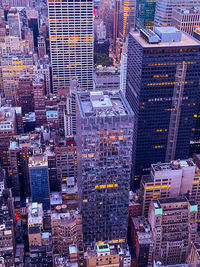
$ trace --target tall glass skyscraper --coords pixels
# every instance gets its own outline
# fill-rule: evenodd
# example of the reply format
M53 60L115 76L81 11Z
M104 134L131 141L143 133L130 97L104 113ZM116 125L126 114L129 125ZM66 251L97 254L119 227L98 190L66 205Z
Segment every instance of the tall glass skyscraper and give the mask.
M31 187L31 191L32 201L35 202L42 203L45 210L47 210L50 208L49 187L48 163L47 158L48 157L43 156L39 154L39 155L36 154L29 158L29 174Z
M138 186L141 175L149 172L151 163L163 162L167 162L174 159L183 159L188 157L190 140L194 123L194 115L197 110L199 93L200 57L200 42L185 34L180 32L175 27L159 27L155 30L157 34L149 30L142 30L141 33L137 32L129 33L126 93L126 97L136 116L134 138L136 141L136 149L133 154L134 176L134 184Z
M154 22L154 17L155 13L156 3L157 0L137 0L136 11L136 28L140 29L141 28L153 28Z
M127 231L127 224L131 167L131 162L133 135L133 112L121 92L115 94L106 92L82 92L77 94L77 103L78 107L77 114L77 155L78 177L78 184L79 202L82 213L83 231L83 235L85 244L89 244L92 242L97 242L122 243L126 241Z
M81 90L92 90L93 86L92 76L93 76L93 0L80 0L76 1L66 0L59 1L55 0L48 0L49 22L51 54L52 71L53 87L53 92L57 93L57 89L69 87L71 78L77 75L79 82Z

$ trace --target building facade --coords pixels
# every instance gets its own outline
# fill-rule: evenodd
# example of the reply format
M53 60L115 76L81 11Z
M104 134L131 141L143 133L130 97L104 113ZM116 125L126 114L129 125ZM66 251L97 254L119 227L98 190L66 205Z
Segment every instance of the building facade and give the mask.
M146 29L138 33L133 31L129 36L128 47L127 78L126 97L135 114L136 121L135 134L134 140L137 140L136 147L133 155L134 175L134 184L139 186L139 178L141 174L148 174L151 163L162 162L168 162L176 158L188 158L190 140L194 123L194 116L198 108L198 79L200 68L197 58L200 58L200 43L194 39L180 32L175 27L157 27L154 32Z
M47 157L43 156L40 154L36 154L29 158L29 172L31 188L31 192L32 200L35 202L42 203L45 210L48 210L50 207L50 198L49 181L48 168L48 164Z
M149 215L148 219L152 229L154 241L154 260L159 261L163 263L163 265L171 265L176 264L185 263L188 255L190 251L191 244L195 241L197 226L196 222L198 207L195 201L189 201L184 197L176 198L158 199L151 202Z
M154 24L154 20L156 4L157 0L139 0L137 1L136 14L136 28L140 29L141 28L148 28L152 29Z
M197 8L194 7L190 9L179 9L173 10L172 15L172 19L171 24L180 30L185 32L193 36L194 33L196 29L200 27L200 10L197 6Z
M181 8L185 8L189 9L193 7L198 6L200 5L200 1L198 0L172 0L174 1L168 0L157 0L155 14L155 26L170 26L172 21L172 12L176 9Z
M56 93L58 89L69 87L70 79L77 75L82 90L92 90L93 86L92 76L93 72L93 0L80 1L78 2L65 0L65 1L55 1L48 0L49 21L50 35L51 56L52 70L53 88L53 92Z
M130 175L131 163L133 123L133 114L121 92L115 94L103 92L77 93L77 155L78 177L78 182L79 204L82 211L83 221L83 236L85 244L102 241L115 242L126 242L129 196Z

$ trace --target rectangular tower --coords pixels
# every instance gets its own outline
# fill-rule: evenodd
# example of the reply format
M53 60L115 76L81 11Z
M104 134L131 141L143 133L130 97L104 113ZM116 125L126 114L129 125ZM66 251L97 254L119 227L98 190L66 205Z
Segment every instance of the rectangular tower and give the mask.
M54 0L48 0L49 21L51 53L53 88L54 93L57 93L57 89L63 89L69 87L71 77L77 76L82 90L92 90L93 84L92 78L93 72L93 0L81 0L77 1L65 0L60 1Z
M198 207L195 201L190 201L185 197L178 197L180 198L175 198L159 199L152 201L150 207L149 215L148 219L152 229L154 241L154 260L162 262L164 266L185 263L188 255L190 251L190 246L195 240L196 233L197 229L197 225L196 223Z
M151 28L152 30L154 23L154 18L155 14L156 2L158 0L137 0L136 13L136 26L138 29L143 28Z
M78 182L78 187L80 206L83 218L83 234L85 244L102 241L115 242L122 242L126 241L129 197L129 191L133 132L133 112L124 98L121 92L115 94L106 92L83 92L77 94L77 150Z
M31 191L32 201L35 202L42 203L45 210L47 210L50 208L49 189L49 183L48 164L47 157L40 154L36 154L29 158L29 173L31 185Z
M134 140L137 140L133 161L135 165L135 172L134 183L138 180L140 175L149 173L150 165L157 162L168 162L175 159L188 158L190 140L194 121L194 115L197 109L199 90L199 84L200 66L199 62L200 56L200 42L172 27L156 27L155 32L146 29L139 32L133 32L129 34L128 51L127 76L126 97L136 116L136 123Z

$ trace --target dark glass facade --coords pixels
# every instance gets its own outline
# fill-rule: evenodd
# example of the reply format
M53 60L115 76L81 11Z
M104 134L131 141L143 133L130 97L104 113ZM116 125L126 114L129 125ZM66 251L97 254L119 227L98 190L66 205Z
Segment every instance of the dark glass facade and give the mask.
M31 189L31 193L33 202L35 202L42 203L43 205L44 210L48 210L50 208L49 191L48 171L48 168L46 167L39 167L37 168L33 167L32 169L29 165L30 171Z
M143 28L150 28L152 29L154 24L154 20L156 4L156 0L137 0L136 7L136 26L138 29Z
M148 45L145 41L139 43L139 33L131 33L129 37L128 49L127 80L126 97L136 116L136 122L134 135L134 139L137 143L133 154L133 173L134 177L133 183L135 187L139 186L139 182L141 175L149 172L149 168L152 163L169 161L173 159L183 159L188 157L190 140L194 123L194 115L196 113L199 96L200 53L200 44L192 45L179 42L171 48L169 43L163 44Z

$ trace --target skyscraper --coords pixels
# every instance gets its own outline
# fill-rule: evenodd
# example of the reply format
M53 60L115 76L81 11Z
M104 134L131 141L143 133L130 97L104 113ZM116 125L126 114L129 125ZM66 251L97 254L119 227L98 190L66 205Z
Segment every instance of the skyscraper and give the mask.
M174 26L180 30L185 32L193 36L194 33L197 28L199 28L200 22L200 10L198 7L194 7L190 9L188 9L182 8L174 10L173 10L172 14L172 18L171 22L172 26Z
M77 75L79 82L81 90L92 90L93 86L92 76L93 74L93 0L78 1L62 0L64 1L49 0L48 2L50 35L51 55L53 85L53 92L57 93L58 89L63 89L69 87L70 79Z
M199 90L199 82L200 66L199 62L200 54L200 42L180 32L176 28L170 27L159 27L155 30L158 34L149 30L143 30L139 33L133 32L129 35L128 50L127 77L126 97L136 116L136 123L134 140L137 140L136 146L136 150L133 154L133 161L135 174L134 181L137 184L140 175L149 172L151 163L166 162L170 161L174 159L187 158L188 156L190 140L194 121L194 115L197 109Z
M119 36L122 40L124 42L129 32L132 28L135 28L136 7L136 0L122 0L121 3L120 10L120 14L119 31Z
M157 0L137 0L136 15L136 26L138 29L143 28L153 28L154 22L154 17L155 13L156 3Z
M126 241L129 195L129 191L131 164L133 125L133 115L132 111L121 92L117 93L99 92L79 92L77 95L77 154L79 203L82 211L83 221L83 234L85 245L92 242L105 241L118 243Z
M189 9L195 6L199 6L200 4L200 0L172 0L174 1L168 0L157 0L155 14L155 26L169 26L171 25L172 15L173 10L177 9L178 8L189 8Z
M45 210L49 209L50 205L49 192L49 181L48 168L48 164L47 157L43 156L40 154L36 154L29 158L29 172L31 187L31 194L33 202L35 202L42 203Z

